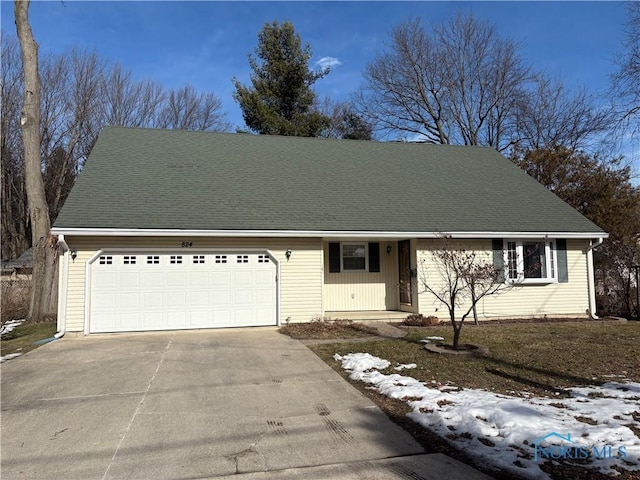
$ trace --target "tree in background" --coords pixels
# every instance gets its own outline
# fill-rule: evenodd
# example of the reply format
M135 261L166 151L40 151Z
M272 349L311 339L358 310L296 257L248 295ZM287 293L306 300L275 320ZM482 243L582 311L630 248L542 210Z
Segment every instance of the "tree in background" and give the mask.
M40 140L41 168L51 224L55 220L95 142L103 125L221 131L230 130L220 99L211 92L199 92L191 85L169 90L150 80L134 80L131 73L117 64L111 64L94 53L77 49L72 49L60 55L39 55L39 70L41 79ZM23 96L22 69L19 46L16 38L2 32L2 43L0 107L2 111L0 134L0 144L2 151L2 260L16 258L30 246L31 227L28 219L23 146L20 122L20 104Z
M594 251L594 260L596 267L596 281L599 286L597 294L598 306L605 314L632 315L639 306L635 305L635 294L631 266L640 262L640 186L633 186L630 166L623 165L621 158L607 159L555 145L534 150L514 152L513 160L530 175L585 216L609 233L610 237Z
M310 71L308 63L312 55L309 44L302 46L301 39L290 22L281 23L275 22L265 24L258 36L258 45L255 51L256 57L249 55L249 63L253 71L251 75L251 87L243 86L238 79L234 78L235 89L234 98L241 108L246 125L251 130L260 134L313 137L318 136L329 123L329 118L314 109L315 95L311 86L330 72L328 68L315 72Z
M372 140L373 132L373 125L361 117L356 111L352 105L347 102L335 102L326 97L323 103L316 107L322 114L329 118L329 125L321 132L320 136L327 138L347 139L356 140Z
M523 85L531 76L530 69L522 60L513 41L499 37L493 26L488 23L478 21L470 15L460 14L453 19L426 30L419 19L404 22L394 28L387 51L378 55L365 69L363 86L357 98L360 113L375 124L382 132L393 132L439 144L487 145L502 151L510 146L513 114L523 93Z
M515 112L515 129L511 133L510 143L522 149L533 150L555 145L563 145L573 151L587 148L600 141L599 136L610 129L613 116L611 109L598 105L594 97L581 88L575 93L570 93L561 81L552 79L541 73L537 73L528 84L528 89L521 96Z
M24 154L24 174L33 250L33 267L31 297L27 321L34 322L43 320L46 316L55 315L57 284L57 241L50 233L50 221L41 168L40 143L40 113L41 89L38 65L38 46L34 38L28 17L29 0L15 0L14 5L15 20L21 52L24 88L23 103L20 121Z
M640 6L640 2L627 2L626 40L624 46L625 50L618 61L618 70L613 77L613 94L621 103L619 107L621 120L632 128L636 133L640 127Z
M453 19L425 27L419 19L403 22L394 28L386 50L368 64L363 74L363 84L356 97L358 113L374 124L376 129L387 134L399 135L405 139L441 144L456 144L489 146L506 153L515 145L531 149L552 144L562 144L576 148L584 146L609 127L610 111L597 105L594 98L583 91L571 95L562 84L534 71L523 59L519 52L519 45L511 39L501 37L490 23L478 21L471 15L460 14Z

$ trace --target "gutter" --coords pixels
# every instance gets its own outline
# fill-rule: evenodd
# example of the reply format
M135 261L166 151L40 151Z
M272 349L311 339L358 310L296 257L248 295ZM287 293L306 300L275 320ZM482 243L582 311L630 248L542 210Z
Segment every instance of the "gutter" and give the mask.
M596 314L595 285L595 271L593 261L593 250L602 244L604 239L602 238L597 238L595 245L591 239L589 242L589 246L586 251L587 257L587 269L589 308L588 312L591 319L598 320L599 318Z

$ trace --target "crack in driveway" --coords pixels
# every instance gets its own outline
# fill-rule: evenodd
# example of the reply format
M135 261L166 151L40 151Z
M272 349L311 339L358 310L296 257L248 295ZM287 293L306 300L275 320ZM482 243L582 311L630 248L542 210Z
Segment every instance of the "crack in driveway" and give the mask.
M140 410L153 383L164 361L168 351L176 335L175 332L168 342L157 365L156 369L151 378L139 402L129 423L124 431L120 440L102 478L103 480L106 478L109 471L114 462L117 455L133 423L138 415Z

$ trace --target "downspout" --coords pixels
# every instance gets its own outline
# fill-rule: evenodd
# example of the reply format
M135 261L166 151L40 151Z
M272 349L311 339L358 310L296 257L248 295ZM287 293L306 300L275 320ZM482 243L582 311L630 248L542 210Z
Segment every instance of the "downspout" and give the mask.
M42 345L53 341L63 337L65 333L66 317L67 280L69 252L70 250L65 240L64 235L60 234L58 237L58 244L62 250L59 265L58 290L57 332L51 337L35 342L34 343L38 345Z
M587 255L587 272L588 286L589 308L589 314L592 319L597 320L600 318L596 315L595 281L595 273L593 259L593 249L599 246L603 243L603 238L597 238L595 245L591 239L589 242L589 246L586 251Z

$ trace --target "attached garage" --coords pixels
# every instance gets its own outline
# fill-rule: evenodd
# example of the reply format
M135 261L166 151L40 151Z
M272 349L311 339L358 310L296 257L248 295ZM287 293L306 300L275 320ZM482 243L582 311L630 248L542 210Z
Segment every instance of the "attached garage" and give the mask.
M245 326L268 326L277 324L277 265L275 259L269 252L223 251L190 251L186 253L182 251L101 251L88 262L89 316L88 333L188 329Z

